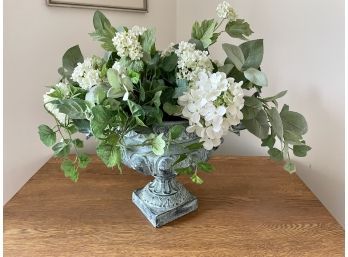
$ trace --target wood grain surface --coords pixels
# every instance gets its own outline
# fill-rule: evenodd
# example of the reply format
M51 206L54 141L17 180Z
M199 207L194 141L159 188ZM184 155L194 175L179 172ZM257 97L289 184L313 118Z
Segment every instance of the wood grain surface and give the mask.
M216 172L204 175L205 183L201 185L193 185L186 177L179 178L199 200L199 210L158 229L153 228L131 201L131 194L134 189L144 186L151 178L126 169L121 176L116 170L107 169L94 155L92 164L86 170L81 172L80 180L75 184L66 179L59 170L59 164L56 159L49 160L29 181L4 208L4 256L8 257L103 256L156 256L210 256L261 257L265 256L318 257L344 256L344 232L335 220L296 175L289 175L278 165L264 157L214 157L211 161L216 167Z

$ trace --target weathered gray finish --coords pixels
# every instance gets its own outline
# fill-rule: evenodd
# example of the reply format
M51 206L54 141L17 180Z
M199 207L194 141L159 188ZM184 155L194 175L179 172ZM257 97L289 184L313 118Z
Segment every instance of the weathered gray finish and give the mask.
M181 183L176 180L176 175L173 165L180 155L184 153L188 153L188 158L175 166L175 168L191 166L198 160L203 161L207 160L210 151L201 149L192 153L187 150L186 146L196 142L200 139L194 134L185 132L176 140L169 145L166 149L164 155L158 156L152 153L150 146L139 146L146 140L147 136L133 131L125 137L126 145L130 145L123 153L123 163L141 173L154 176L154 180L147 184L144 188L134 191L132 197L133 201L151 223L154 227L159 227L184 215L197 209L198 205L196 197L191 194ZM158 134L163 133L165 139L167 142L169 127L179 124L187 126L187 122L165 122L164 124L154 127L154 133Z

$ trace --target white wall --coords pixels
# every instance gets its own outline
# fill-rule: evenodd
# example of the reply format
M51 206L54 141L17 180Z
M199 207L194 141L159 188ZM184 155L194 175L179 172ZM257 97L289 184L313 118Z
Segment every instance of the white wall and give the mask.
M42 108L42 95L48 89L44 87L54 83L59 79L57 69L61 64L62 54L70 47L78 43L86 57L93 54L102 54L99 43L94 41L89 37L88 33L93 31L92 21L94 10L70 8L47 7L45 1L11 0L4 0L4 7L4 182L4 204L8 201L20 188L47 160L51 155L51 151L41 144L37 132L37 125L44 123L52 124L52 121ZM124 25L128 26L137 24L147 26L157 27L158 45L161 49L175 40L176 22L176 1L149 0L149 13L145 14L110 11L104 11L105 15L110 18L111 22L116 25Z
M344 0L338 0L289 0L285 1L273 0L254 1L250 0L229 0L240 16L248 21L255 32L252 38L264 38L265 50L263 69L268 75L270 86L263 92L270 95L285 89L290 89L283 101L289 104L291 109L296 110L304 114L309 124L309 132L306 136L306 140L313 148L308 157L301 159L297 157L298 174L342 225L344 224ZM196 0L178 0L177 15L177 40L184 40L189 38L192 22L215 16L215 7L221 1L215 0L206 1ZM219 153L242 155L262 155L266 153L260 146L260 141L246 132L240 137L233 135L228 136L223 146L219 149ZM213 49L212 53L217 59L223 57L223 52L220 47ZM222 41L234 43L227 35Z
M253 38L265 38L265 55L263 67L269 78L270 86L264 93L271 94L286 89L290 89L284 101L294 110L298 110L306 116L310 130L306 138L313 149L307 158L297 160L299 175L342 225L344 221L344 59L344 0L303 1L297 0L278 1L274 0L255 1L249 0L231 0L239 14L250 22L255 33ZM99 44L91 40L88 34L92 29L92 20L93 10L46 7L45 1L4 0L4 191L4 202L8 201L15 193L51 155L50 151L39 142L36 130L37 124L51 122L41 107L41 96L46 90L44 86L49 85L58 79L57 69L62 55L67 48L79 42L85 56L93 54L101 54ZM205 1L199 0L149 0L150 13L145 14L104 11L113 24L131 25L136 24L157 27L158 45L162 49L170 42L188 38L193 21L215 16L216 0ZM262 155L266 153L260 146L260 142L250 134L245 133L240 137L229 135L219 153L241 155ZM214 48L213 55L217 58L223 54L222 49ZM90 143L88 150L93 151Z

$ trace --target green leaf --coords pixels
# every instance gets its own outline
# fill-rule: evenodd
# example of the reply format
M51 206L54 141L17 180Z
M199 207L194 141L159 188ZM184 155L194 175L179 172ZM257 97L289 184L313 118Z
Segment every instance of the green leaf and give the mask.
M301 145L302 136L299 135L291 131L287 130L285 130L284 133L284 141L289 144L296 145Z
M181 154L178 158L173 164L172 166L174 166L179 163L183 161L188 158L187 154Z
M198 162L197 165L198 169L199 169L206 172L210 172L214 171L214 166L212 164L205 162Z
M272 148L268 150L268 154L270 155L271 159L275 160L276 161L282 161L283 159L283 155L282 151L278 150L280 149L274 148Z
M107 92L107 97L114 99L116 99L124 96L125 92L125 90L120 88L119 89L117 88L111 87Z
M178 59L177 55L174 53L172 53L172 54L163 58L161 67L164 71L169 72L173 71L176 68Z
M107 78L109 83L114 89L121 90L121 79L117 71L113 69L108 69L107 74Z
M83 120L84 119L79 119L77 120L72 120L74 125L75 125L80 133L89 134L90 130L90 121L85 119Z
M265 74L259 70L254 68L248 68L245 72L244 70L244 75L249 81L258 86L265 87L263 86L267 86L268 82L267 78Z
M83 148L84 144L82 140L78 139L75 139L72 141L74 145L78 148Z
M304 117L300 114L296 112L290 111L282 111L280 114L281 118L283 122L284 131L288 131L292 132L297 135L304 135L308 130L307 122L306 121Z
M268 138L262 139L262 143L261 146L266 146L270 148L274 148L273 147L276 141L275 139L275 135L272 134L267 137Z
M176 81L177 87L175 89L173 96L173 98L177 98L181 96L187 91L188 91L188 81L184 79L179 79Z
M102 42L102 46L106 51L115 52L116 50L113 44L112 40L115 35L116 31L117 30L113 27L112 27L109 21L100 11L96 11L94 14L93 21L95 32L90 33L91 36L95 39L101 42Z
M161 99L160 99L162 92L163 91L157 91L154 96L152 100L151 99L151 104L154 104L156 108L159 108L161 104Z
M84 59L82 55L81 51L78 45L75 45L67 50L64 54L62 59L64 74L69 80L70 78L72 73L78 63L83 63Z
M70 152L70 150L71 146L69 142L67 142L63 141L56 144L52 147L53 152L54 150L54 155L57 157L66 157Z
M287 162L286 162L284 166L283 165L284 170L288 171L291 175L293 173L296 172L296 168L295 164L289 161Z
M105 99L107 95L103 86L99 85L92 87L86 95L85 98L85 100L92 104L92 105L96 103L97 104L101 104Z
M261 139L265 139L268 135L269 127L268 123L267 116L266 112L264 110L260 110L255 118L250 120L243 120L242 123L248 131L255 135L256 136Z
M153 153L159 156L163 155L164 154L165 142L162 137L163 137L163 133L155 137L152 141L151 146Z
M191 151L193 151L201 149L203 146L203 142L196 142L198 143L193 143L189 145L188 144L185 148Z
M242 69L245 70L249 68L253 68L257 69L260 67L263 57L263 50L264 52L263 43L263 39L259 39L255 40L247 41L239 46L241 49L245 58L245 61L243 65Z
M254 32L250 29L250 25L242 19L236 19L238 20L228 22L226 25L225 30L230 36L234 38L238 38L243 40L247 40L247 38L246 37L251 35Z
M42 142L44 144L49 147L56 143L56 134L51 128L46 125L40 125L38 128L39 131L38 131L40 138L40 139Z
M217 71L223 72L227 75L229 75L232 70L234 66L233 64L225 64L217 69L219 70Z
M136 117L142 116L144 115L144 111L142 107L139 105L129 100L127 102L130 110L133 116Z
M176 173L179 175L190 175L194 172L193 171L191 167L185 167L183 168L179 168L175 169Z
M242 70L242 66L243 66L245 61L243 53L240 47L230 44L224 43L222 46L226 54L229 59L235 66L238 70Z
M54 104L60 112L65 114L71 119L86 119L86 114L88 107L87 102L84 100L78 98L74 98L74 99L55 100L51 102L50 103Z
M106 142L102 142L97 146L96 150L97 154L105 164L107 167L112 168L116 166L120 169L121 167L121 151L119 146L113 143Z
M193 174L191 177L192 182L198 184L203 184L204 181L196 174Z
M61 165L61 169L64 173L65 177L69 177L73 182L77 182L78 178L78 174L77 169L74 165L74 164L71 160L67 159L63 161Z
M249 97L250 96L246 96L245 98L244 96L245 103L244 101L244 106L242 110L243 115L243 119L245 119L246 120L255 118L260 110L262 110L262 103L260 100L253 96Z
M216 41L216 35L214 35L215 28L217 25L216 21L213 19L209 20L204 20L200 25L197 21L193 24L191 36L194 39L200 40L202 42L203 48L206 48Z
M304 157L308 154L306 153L312 149L310 146L304 145L294 145L293 148L293 152L295 156L302 157Z
M171 139L174 140L180 137L185 129L183 125L175 125L169 129L169 134Z
M167 114L171 115L180 114L182 110L182 108L180 106L171 104L172 103L167 102L165 104L164 102L163 109Z
M269 120L271 124L273 130L277 136L281 139L283 139L283 126L282 121L280 115L278 111L275 107L273 107L267 112L268 114Z
M143 51L151 55L155 47L155 30L152 28L146 30L141 37L142 37L142 43Z
M279 98L283 97L287 92L287 90L283 91L281 91L281 92L271 97L267 97L262 99L263 101L268 102L276 100Z
M101 106L96 106L92 108L92 114L93 114L90 122L90 126L93 133L97 138L100 138L104 136L104 131L107 127L111 118L109 112L106 110Z
M78 157L79 167L83 169L87 167L90 162L90 159L88 155L84 154L82 154L78 155Z

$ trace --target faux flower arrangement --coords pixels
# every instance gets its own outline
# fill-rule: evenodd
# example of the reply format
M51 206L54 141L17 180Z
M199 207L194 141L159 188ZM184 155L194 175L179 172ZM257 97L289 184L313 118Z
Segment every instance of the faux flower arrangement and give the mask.
M78 45L68 49L62 58L63 66L58 70L61 77L59 83L53 86L44 96L44 107L56 122L56 126L39 125L39 134L42 141L46 146L52 147L55 156L63 158L61 166L65 176L77 181L80 168L86 168L90 158L82 152L83 141L72 136L78 132L87 134L87 138L94 136L98 143L96 150L97 154L108 167L117 167L121 170L122 150L128 147L123 139L126 134L134 130L148 136L144 144L150 145L154 154L163 155L171 140L178 138L185 128L188 133L195 133L200 140L190 147L194 149L204 148L208 150L219 147L226 133L232 132L239 135L241 130L246 130L262 140L261 146L268 147L268 152L271 158L278 161L285 161L284 169L291 173L296 170L294 163L290 160L290 152L302 158L311 149L302 138L307 131L307 123L301 114L289 110L289 105L284 105L279 112L277 99L285 95L285 90L272 97L261 97L261 91L267 84L266 76L260 67L263 56L263 39L247 40L253 32L246 21L237 17L236 13L226 1L217 6L218 20L212 19L194 23L190 41L173 44L161 52L155 48L155 30L136 26L131 28L121 27L115 28L99 10L95 12L93 20L95 31L89 35L101 42L107 54L102 58L98 57L84 58ZM226 33L233 39L239 39L245 41L239 45L225 43L221 45L227 56L223 64L213 61L209 52L209 47L216 43L222 33ZM164 122L162 121L187 120L189 126L176 125L171 128L169 140L165 141L162 134L153 134L152 126ZM202 183L197 170L210 171L214 168L206 162L200 162L192 167L177 168L177 173L188 174L195 183ZM76 153L76 160L67 158L72 148ZM185 155L179 157L176 163L183 162ZM57 143L57 134L62 138Z

